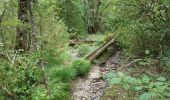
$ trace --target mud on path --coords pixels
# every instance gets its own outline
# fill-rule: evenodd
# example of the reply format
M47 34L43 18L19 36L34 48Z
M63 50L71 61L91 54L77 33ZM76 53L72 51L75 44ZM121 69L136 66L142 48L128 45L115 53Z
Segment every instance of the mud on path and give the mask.
M108 84L107 80L103 79L104 76L109 72L114 70L116 71L119 64L120 58L120 51L116 51L116 53L111 57L103 64L98 64L94 65L92 69L86 77L82 78L80 78L78 79L73 82L72 97L73 100L101 100L102 95L103 96L105 92L108 88Z

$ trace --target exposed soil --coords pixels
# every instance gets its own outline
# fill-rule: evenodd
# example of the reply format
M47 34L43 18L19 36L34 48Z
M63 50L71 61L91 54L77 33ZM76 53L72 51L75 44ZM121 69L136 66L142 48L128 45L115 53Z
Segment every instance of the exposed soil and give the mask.
M94 65L92 69L89 74L85 77L84 78L80 78L74 81L73 84L72 94L73 94L72 96L73 100L101 100L101 98L105 92L108 88L108 84L107 80L103 79L103 77L109 72L115 70L116 72L118 65L119 67L120 55L120 51L116 51L112 57L111 57L106 61L99 64Z

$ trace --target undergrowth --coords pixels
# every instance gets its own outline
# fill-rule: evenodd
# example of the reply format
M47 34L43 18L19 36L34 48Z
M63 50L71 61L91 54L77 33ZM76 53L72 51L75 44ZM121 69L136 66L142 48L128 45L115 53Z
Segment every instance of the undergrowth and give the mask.
M73 62L72 67L76 70L76 74L79 76L82 76L87 75L90 70L91 66L90 62L89 61L80 59L81 60L77 60Z
M159 62L161 60L156 60L149 57L146 57L135 65L130 66L129 68L125 67L119 68L122 70L114 71L109 73L104 77L109 81L111 89L108 90L103 97L103 100L106 100L110 98L113 99L117 100L120 99L141 100L168 100L166 99L170 98L170 90L169 85L170 87L169 78L169 72L165 66L164 64L167 64L167 62L163 64Z

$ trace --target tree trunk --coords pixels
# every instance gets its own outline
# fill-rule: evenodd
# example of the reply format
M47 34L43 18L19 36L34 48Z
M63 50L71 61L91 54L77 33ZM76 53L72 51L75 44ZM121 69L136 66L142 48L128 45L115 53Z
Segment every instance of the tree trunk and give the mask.
M2 23L6 10L6 3L4 3L4 8L1 15L0 16L0 33L1 37L0 38L0 42L2 42L3 47L5 50L5 38L3 32Z
M88 32L89 34L93 34L97 33L100 28L101 17L100 19L101 16L99 8L101 4L101 1L99 0L89 0L85 3L88 3L86 4L88 7L86 16L87 18L87 24Z
M16 50L22 49L24 52L29 51L30 47L29 40L31 39L29 39L30 37L28 28L29 22L28 7L28 1L30 0L18 0L18 20L20 20L22 24L22 26L21 24L18 28L17 26L16 42Z
M33 14L33 5L35 2L36 1L30 0L28 4L29 13L30 17L30 22L31 30L30 41L29 39L31 47L30 49L32 49L29 51L36 51L37 49L37 40L36 35L37 35L36 31L36 27Z

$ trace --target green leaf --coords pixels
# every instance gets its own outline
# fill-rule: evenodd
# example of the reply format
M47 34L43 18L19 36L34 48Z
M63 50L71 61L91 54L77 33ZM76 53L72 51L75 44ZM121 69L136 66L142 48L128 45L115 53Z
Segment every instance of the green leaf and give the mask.
M145 75L142 80L144 83L149 83L150 78L146 75Z
M143 89L143 86L138 86L134 88L136 89L134 90L139 91Z
M141 84L143 82L141 81L142 80L136 79L135 83L137 84Z
M133 84L134 82L135 84L137 80L136 79L129 76L127 78L127 82Z
M149 55L147 54L150 54L150 52L151 51L147 50L146 49L145 54Z
M115 84L119 84L121 81L121 79L119 78L113 78L110 80L110 84L114 85Z
M158 87L160 86L163 86L164 84L164 82L157 82L153 84Z
M123 83L123 88L127 89L127 91L130 87L128 83Z
M115 72L110 72L105 76L108 78L114 78L118 77L117 73Z
M117 74L122 77L123 76L125 75L121 72L118 72Z
M164 93L165 96L170 97L170 93Z
M149 94L153 97L157 96L157 94L153 91L152 90Z
M139 98L139 100L148 100L152 97L151 96L149 93L145 92L146 93L141 94Z
M160 77L155 80L162 81L166 81L166 78L162 77Z

